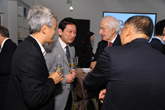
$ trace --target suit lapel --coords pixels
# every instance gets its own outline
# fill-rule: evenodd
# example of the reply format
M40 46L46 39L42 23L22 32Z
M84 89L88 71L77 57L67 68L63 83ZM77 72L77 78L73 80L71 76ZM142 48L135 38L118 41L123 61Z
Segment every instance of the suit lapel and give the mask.
M121 45L120 35L118 34L112 46L116 46Z
M0 52L1 54L4 53L4 49L5 51L9 42L10 44L11 40L12 39L7 39L4 44L3 49L2 47Z
M32 43L33 43L33 44L42 55L41 48L39 46L39 45L35 39L30 36L29 36L25 39L27 40Z
M39 45L35 39L30 36L29 36L25 39L27 40L33 44L37 49L41 55L42 58L45 66L46 67L46 71L48 71L47 68L45 60L43 55L41 51L41 49Z

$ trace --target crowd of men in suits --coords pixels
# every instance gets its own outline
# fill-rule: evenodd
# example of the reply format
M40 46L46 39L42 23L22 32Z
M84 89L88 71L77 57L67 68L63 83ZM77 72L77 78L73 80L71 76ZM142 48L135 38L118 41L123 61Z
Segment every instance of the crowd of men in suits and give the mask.
M128 18L125 23L121 33L120 38L122 46L118 46L106 47L99 56L96 64L92 72L88 74L85 78L84 84L84 88L91 91L100 91L99 98L103 104L100 110L165 110L165 96L164 94L165 90L164 77L165 79L164 68L165 62L163 62L165 59L164 55L158 50L151 47L152 46L148 43L152 35L153 29L153 23L150 17L144 16L135 16ZM160 31L163 33L164 28ZM100 22L100 24L101 31L102 27ZM105 29L106 25L102 28ZM105 87L105 89L102 88Z
M56 16L51 10L45 7L36 5L30 9L27 17L30 33L26 39L17 47L9 38L9 34L8 29L3 26L0 26L0 89L1 87L0 96L0 109L3 110L71 110L72 104L72 96L73 82L77 75L77 70L70 68L68 56L70 57L75 56L75 51L74 47L70 45L75 39L77 30L77 24L73 18L65 18L58 24L58 31L59 37L54 43L53 40L57 24ZM126 21L122 30L121 35L118 34L120 30L120 24L113 16L107 16L101 19L99 35L100 33L102 36L102 41L99 42L95 57L91 65L91 71L84 80L84 88L88 90L98 92L99 98L101 103L99 103L99 109L104 110L165 110L165 76L164 72L165 58L162 51L164 49L154 49L148 42L153 34L153 22L148 16L135 16L131 17ZM64 56L64 70L54 72L55 55L57 55L60 54ZM161 21L161 31L157 35L163 39L165 34L163 33L165 25L162 25L165 22ZM51 43L45 47L42 46L46 43ZM160 24L155 26L160 29ZM162 45L164 46L163 41L161 40Z

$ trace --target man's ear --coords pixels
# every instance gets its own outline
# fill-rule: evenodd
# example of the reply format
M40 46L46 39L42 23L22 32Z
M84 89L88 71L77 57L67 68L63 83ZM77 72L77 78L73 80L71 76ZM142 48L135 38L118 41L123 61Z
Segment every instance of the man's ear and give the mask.
M127 43L132 41L134 38L134 32L133 27L129 26L128 26L126 31L125 34L125 39L127 42Z
M112 28L112 33L115 33L116 32L116 28Z
M125 31L125 37L126 39L130 39L130 37L132 33L132 28L131 27L127 27L127 29Z
M163 36L165 36L165 28L164 26L163 32Z
M61 37L62 33L62 29L59 28L58 31L58 33Z
M120 39L121 38L122 45L127 43L130 42L131 35L131 31L130 27L126 26L128 27L124 27L122 31L121 35Z
M41 29L40 31L44 34L46 34L46 33L48 26L44 24Z

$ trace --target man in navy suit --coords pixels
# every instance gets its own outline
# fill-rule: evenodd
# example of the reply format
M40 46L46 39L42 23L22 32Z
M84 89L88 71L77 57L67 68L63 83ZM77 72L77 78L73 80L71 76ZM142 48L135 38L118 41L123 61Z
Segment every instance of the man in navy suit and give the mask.
M155 26L155 37L154 35L150 43L152 47L156 49L161 52L161 53L165 55L165 41L164 43L163 39L165 35L165 19L162 20L158 22L157 23Z
M102 53L105 47L114 46L121 45L120 37L118 33L119 33L121 28L120 27L120 23L116 20L117 19L111 16L106 16L103 18L102 19L100 23L100 29L99 34L103 35L102 36L102 41L99 42L98 45L94 59L90 66L90 67L92 71L95 66L100 54Z
M42 45L43 45L47 42L51 43L54 36L56 27L56 18L52 11L45 7L41 6L33 6L29 11L27 18L30 32L30 35L19 45L13 55L11 67L11 77L10 77L8 89L7 96L4 109L7 110L53 110L54 108L54 99L53 95L56 88L56 84L62 80L63 80L61 72L53 72L53 73L49 75L48 69L47 69L44 57L45 53L46 54L44 49Z
M150 17L144 16L133 16L126 21L120 37L121 39L122 46L109 47L105 48L103 52L97 62L96 66L92 72L87 75L84 81L84 88L91 91L95 91L106 85L106 90L100 94L100 98L104 101L101 110L164 110L165 108L165 77L164 71L165 59L164 55L152 48L148 42L152 35L153 29L153 23ZM105 94L105 99L104 97Z
M5 102L5 98L7 90L9 78L11 63L12 56L17 46L10 38L9 40L9 32L7 28L1 25L0 26L0 90L1 88L0 93L0 110L3 110L4 102Z

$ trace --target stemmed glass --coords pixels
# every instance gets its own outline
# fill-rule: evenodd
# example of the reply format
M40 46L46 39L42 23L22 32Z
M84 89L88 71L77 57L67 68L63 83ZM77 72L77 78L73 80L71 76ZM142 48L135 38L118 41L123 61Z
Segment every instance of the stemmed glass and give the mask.
M73 69L77 69L78 59L79 58L75 56L71 56L70 59L70 63L69 64Z
M64 59L63 55L61 55L57 54L56 56L55 54L55 60L54 67L55 71L61 71L64 67Z

